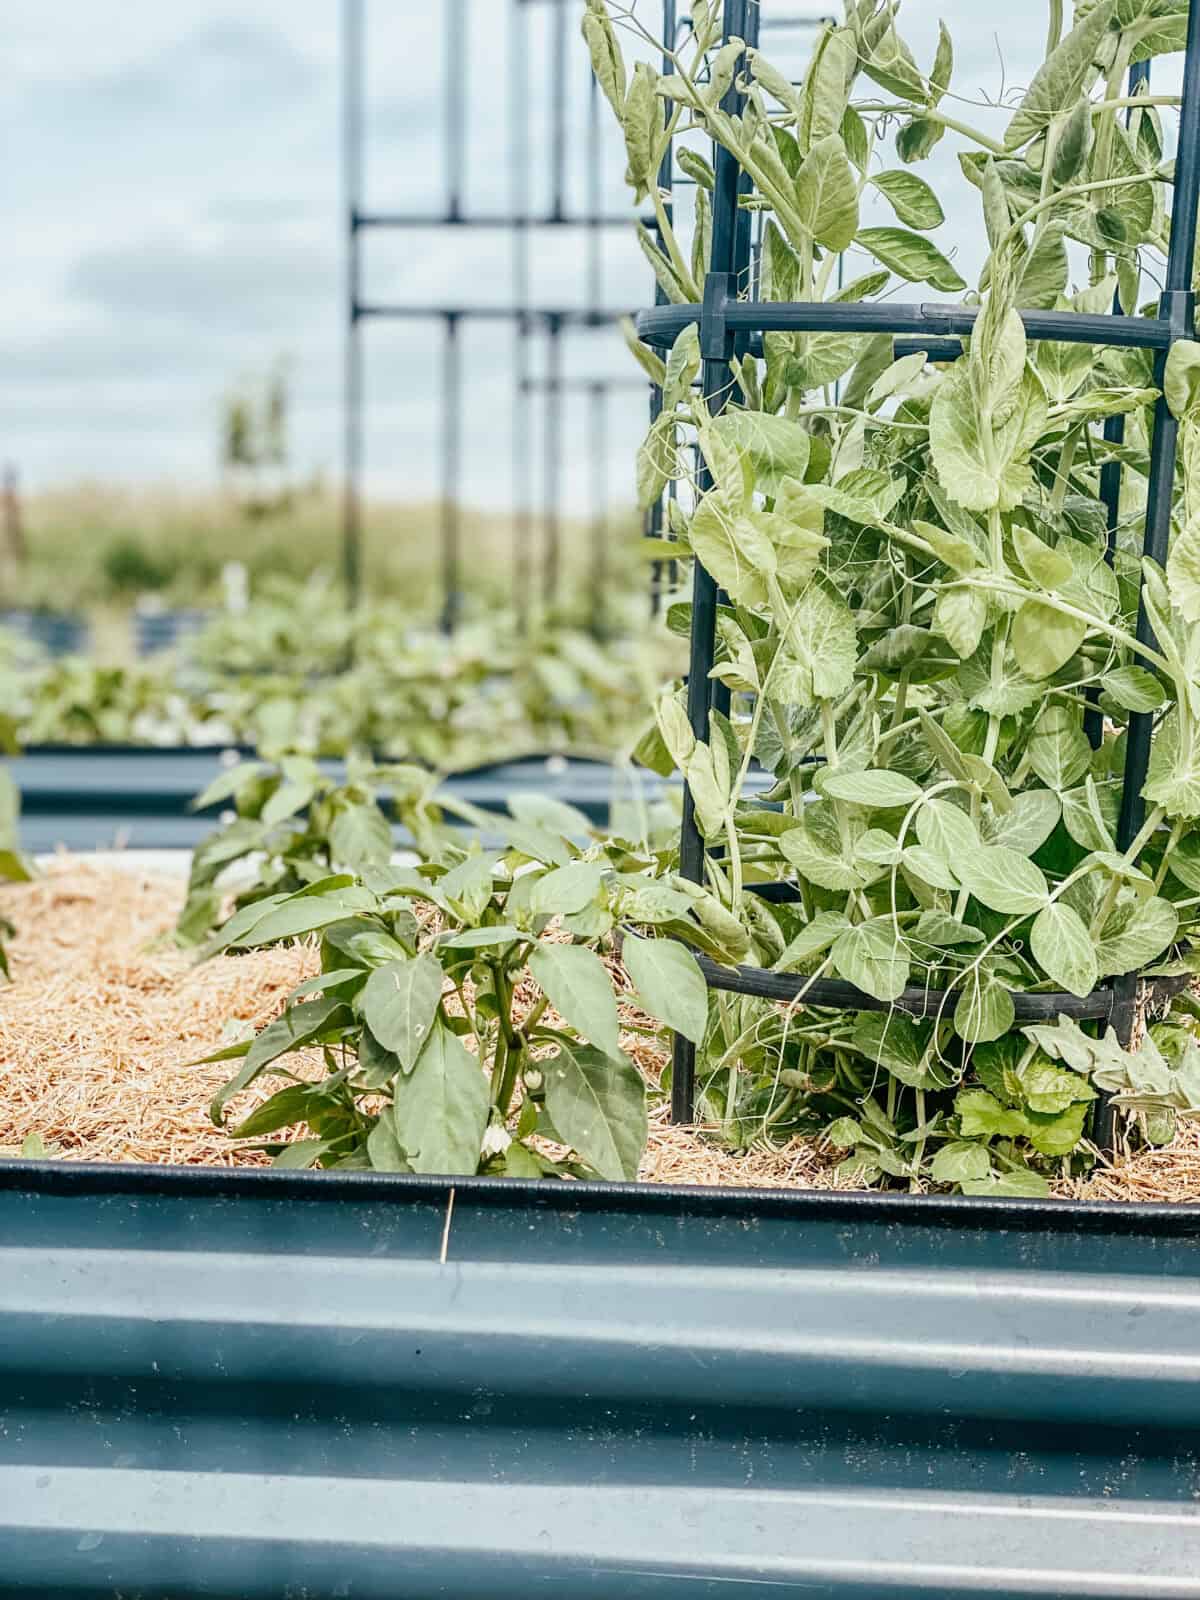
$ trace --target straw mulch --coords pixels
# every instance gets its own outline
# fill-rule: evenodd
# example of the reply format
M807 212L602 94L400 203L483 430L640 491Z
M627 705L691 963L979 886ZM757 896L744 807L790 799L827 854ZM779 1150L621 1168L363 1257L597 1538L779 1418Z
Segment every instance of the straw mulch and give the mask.
M0 1148L11 1154L32 1134L63 1156L86 1160L229 1165L266 1159L232 1150L229 1139L209 1121L208 1102L231 1073L229 1062L200 1067L187 1065L232 1037L244 1037L277 1015L291 989L319 967L313 951L299 946L199 964L168 941L184 893L181 881L71 863L68 858L31 884L7 886L0 893L0 908L19 928L9 950L14 983L0 988Z
M66 1159L231 1166L263 1163L268 1158L236 1148L208 1119L209 1101L231 1072L230 1064L188 1065L223 1042L246 1036L278 1014L291 990L318 969L315 948L301 945L196 963L169 940L184 889L181 880L72 862L64 857L34 884L0 887L0 910L19 926L10 950L14 983L0 989L0 1153L15 1154L30 1134ZM834 1188L837 1156L811 1140L793 1140L781 1148L732 1153L702 1130L673 1127L661 1102L653 1112L641 1177L650 1182L745 1187ZM1090 1178L1061 1184L1062 1197L1150 1201L1200 1201L1200 1127L1188 1126L1168 1149L1136 1152L1102 1165ZM622 1043L652 1083L665 1062L658 1045L637 1032L626 1032ZM627 1002L622 1015L632 1028L647 1022Z

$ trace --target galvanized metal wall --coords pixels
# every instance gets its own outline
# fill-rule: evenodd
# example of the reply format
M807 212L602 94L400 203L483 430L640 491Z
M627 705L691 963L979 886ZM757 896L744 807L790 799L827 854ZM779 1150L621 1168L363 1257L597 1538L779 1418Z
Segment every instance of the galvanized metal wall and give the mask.
M887 1595L1200 1595L1200 1212L663 1191L402 1180L7 1165L0 1169L0 1592L27 1595L423 1597Z

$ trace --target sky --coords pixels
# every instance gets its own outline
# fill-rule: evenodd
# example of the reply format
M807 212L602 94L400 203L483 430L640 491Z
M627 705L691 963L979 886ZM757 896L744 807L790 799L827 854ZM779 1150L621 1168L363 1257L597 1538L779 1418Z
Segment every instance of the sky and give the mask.
M344 239L339 150L339 0L5 0L5 77L0 93L0 213L4 220L0 275L0 453L32 488L87 479L205 486L216 481L222 396L285 361L293 391L292 452L297 473L336 479L340 469ZM446 194L442 102L446 0L366 0L365 207L436 210ZM508 98L524 69L531 143L537 158L530 209L549 205L551 0L528 0L523 43L508 25L519 0L462 0L467 12L465 62L467 209L495 214L513 203ZM417 500L435 495L439 471L438 324L417 322L368 326L366 462L370 490ZM364 252L366 298L419 305L460 301L512 304L511 250L499 231L371 235ZM1026 82L1044 40L1046 0L1007 0L997 9L972 0L905 0L904 32L920 61L931 61L941 14L956 40L956 91L967 97ZM464 500L489 507L511 503L513 335L501 323L464 327ZM543 304L582 305L587 297L587 239L573 229L539 234L531 289ZM586 206L587 61L576 31L579 7L569 0L566 169L569 198ZM609 498L627 498L645 397L634 389L613 393L606 430ZM629 309L653 298L637 248L624 230L605 236L604 303ZM606 332L567 338L564 371L578 379L632 373L617 336ZM568 395L558 420L567 443L566 492L573 505L587 501L589 418L583 395ZM603 208L625 209L620 157L606 113ZM936 237L971 277L972 248L954 234L978 215L968 199ZM950 139L922 170L938 187L964 194ZM802 33L765 34L767 53L789 66L803 59ZM763 0L764 18L820 12L809 0ZM995 115L967 105L958 114L994 127ZM640 14L652 21L657 0L640 0Z

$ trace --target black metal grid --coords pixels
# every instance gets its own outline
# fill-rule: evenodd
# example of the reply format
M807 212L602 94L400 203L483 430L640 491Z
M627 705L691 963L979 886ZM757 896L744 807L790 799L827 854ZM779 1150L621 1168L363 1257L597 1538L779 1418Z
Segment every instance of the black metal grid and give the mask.
M603 309L603 235L629 226L629 215L603 211L601 120L598 87L592 76L586 129L587 195L582 212L568 205L568 24L573 20L572 0L507 0L514 43L508 105L512 194L509 211L478 214L466 208L467 147L466 0L444 0L444 58L442 126L446 176L445 201L441 210L370 210L363 207L365 0L342 0L343 154L347 249L344 373L344 490L342 516L342 569L350 605L357 604L363 584L362 481L364 466L364 325L377 319L441 323L440 387L441 627L451 633L461 612L462 326L470 322L508 323L513 327L513 601L518 620L527 626L535 579L534 405L543 396L545 422L541 482L542 533L537 590L547 606L558 598L561 568L563 442L559 398L579 383L563 378L563 337L569 330L611 328L619 314ZM512 305L384 303L363 298L363 239L369 231L445 229L503 231L512 239ZM565 227L587 230L585 308L534 305L529 290L531 240L541 232ZM537 215L527 208L532 172L529 130L529 10L536 5L551 7L549 208ZM589 596L592 631L604 631L608 524L605 462L592 447ZM585 378L589 437L603 442L611 393L627 387L626 379ZM534 377L529 350L536 339L544 343L544 377ZM673 15L676 0L663 0Z
M698 323L702 358L701 388L710 412L718 414L731 398L729 361L756 346L756 337L771 331L890 333L937 359L954 359L957 337L970 334L978 313L974 308L935 304L873 304L765 303L737 299L751 263L749 216L738 204L749 183L731 153L716 149L712 253L701 306L657 306L638 314L637 332L649 344L668 349L685 326ZM1158 317L1066 312L1023 311L1020 315L1030 338L1152 350L1156 356L1156 382L1160 388L1167 354L1176 339L1194 337L1195 297L1191 289L1200 187L1200 4L1189 10L1169 252ZM710 987L833 1009L879 1009L881 1003L848 983L701 963ZM697 560L695 564L686 712L697 740L708 740L710 709L720 705L721 686L712 683L719 588ZM1064 993L1012 996L1019 1021L1062 1014L1109 1022L1125 1046L1132 1038L1140 978L1137 972L1110 980L1084 999ZM1177 438L1177 422L1161 394L1156 404L1142 554L1163 565L1168 552ZM1119 851L1128 850L1146 819L1142 790L1148 770L1154 719L1151 713L1130 713L1117 841ZM679 1123L694 1119L695 1046L677 1035L673 1053L672 1116ZM685 790L680 850L682 875L702 881L705 848L691 795ZM758 44L759 0L725 0L725 39L740 38L753 48ZM913 1016L939 1015L946 1005L948 993L912 988L895 1004ZM1101 488L1109 520L1109 560L1113 556L1120 464L1114 461ZM1093 1130L1100 1143L1112 1138L1112 1107L1101 1102ZM1138 642L1154 644L1139 577ZM734 115L743 109L735 78L722 105ZM696 484L701 493L712 484L702 460Z

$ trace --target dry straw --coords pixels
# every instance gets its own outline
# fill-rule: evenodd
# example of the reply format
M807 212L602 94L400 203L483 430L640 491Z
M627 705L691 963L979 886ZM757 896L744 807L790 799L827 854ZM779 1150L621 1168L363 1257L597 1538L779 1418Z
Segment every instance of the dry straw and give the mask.
M303 944L198 964L168 939L183 893L178 880L80 864L64 857L36 883L0 889L0 907L19 927L12 949L14 984L0 989L0 1149L14 1154L29 1135L37 1135L65 1159L225 1165L260 1163L264 1158L235 1148L208 1119L209 1100L228 1075L228 1064L188 1065L230 1034L243 1037L279 1013L291 989L318 969L315 949ZM672 1127L662 1104L653 1111L642 1175L649 1182L828 1189L836 1186L836 1155L808 1139L734 1154L701 1129ZM1143 1201L1200 1201L1200 1129L1189 1125L1167 1149L1124 1153L1086 1179L1059 1185L1062 1197ZM623 1043L650 1081L655 1083L665 1060L659 1046L639 1031L626 1031ZM622 1013L628 1028L641 1029L648 1021L626 1002Z

